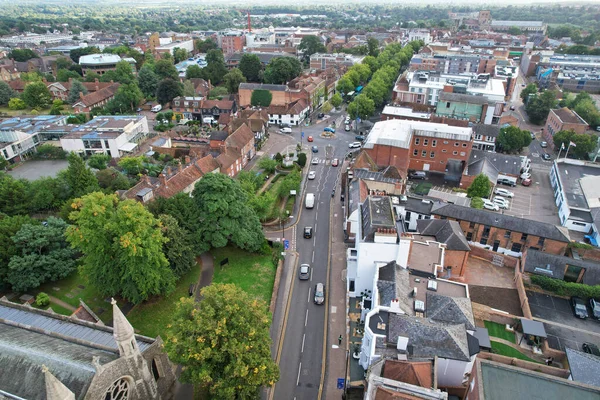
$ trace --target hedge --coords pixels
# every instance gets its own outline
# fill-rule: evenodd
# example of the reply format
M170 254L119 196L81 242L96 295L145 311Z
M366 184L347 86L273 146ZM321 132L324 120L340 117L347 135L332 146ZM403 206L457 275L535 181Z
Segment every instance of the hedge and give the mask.
M554 293L561 296L576 296L584 298L600 298L600 285L594 285L594 286L577 283L567 282L557 279L539 275L531 275L530 278L532 283L539 286L543 289Z
M251 105L254 106L268 107L271 103L272 99L272 95L270 91L269 90L257 89L252 92L251 99Z

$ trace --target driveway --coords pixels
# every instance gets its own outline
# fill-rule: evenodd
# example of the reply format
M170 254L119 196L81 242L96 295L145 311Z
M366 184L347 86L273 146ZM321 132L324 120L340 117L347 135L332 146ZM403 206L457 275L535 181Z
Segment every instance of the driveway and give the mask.
M31 181L39 179L43 177L56 177L58 173L68 167L68 162L65 160L31 160L25 162L13 170L8 172L8 174L17 179L26 179Z
M583 342L589 342L596 343L600 342L600 322L592 319L582 320L577 318L572 314L571 307L568 300L558 297L552 296L530 291L527 291L530 307L533 317L547 321L544 323L548 336L548 340L550 347L564 351L565 347L568 347L581 350L581 346Z

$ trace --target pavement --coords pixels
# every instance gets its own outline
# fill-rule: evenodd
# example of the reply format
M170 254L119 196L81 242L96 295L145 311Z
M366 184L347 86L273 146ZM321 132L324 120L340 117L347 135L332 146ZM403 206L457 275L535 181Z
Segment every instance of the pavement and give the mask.
M64 160L28 160L14 169L8 172L8 174L17 179L26 179L31 181L46 177L56 177L58 173L68 167L68 161Z

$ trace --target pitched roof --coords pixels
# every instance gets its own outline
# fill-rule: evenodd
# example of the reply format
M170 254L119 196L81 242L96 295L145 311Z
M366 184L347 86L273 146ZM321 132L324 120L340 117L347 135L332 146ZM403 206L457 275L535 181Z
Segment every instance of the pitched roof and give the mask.
M254 140L254 134L250 128L244 123L228 137L225 141L226 145L233 148L237 148L240 151L249 143Z
M518 176L520 175L521 167L521 161L520 156L497 153L493 153L479 150L472 150L470 156L467 169L469 175L471 176L476 175L481 172L485 172L489 171L493 173L493 169L500 173L509 175ZM488 165L487 167L485 163L477 163L482 160L486 160ZM491 178L486 172L486 176Z
M27 83L30 83L19 79L15 80L9 81L7 83L13 90L21 92L23 91Z
M426 388L433 388L433 367L431 361L415 362L392 360L389 359L384 362L382 373L382 377Z
M238 158L229 152L227 151L222 153L216 158L217 162L221 165L221 170L224 174L226 169L227 169L233 165L237 159Z
M571 242L568 232L565 228L556 226L552 224L512 216L505 214L500 214L478 209L445 203L434 203L432 210L432 214L456 219L460 221L468 221L495 227L515 232L519 232L567 243Z
M600 357L569 348L565 349L572 378L574 381L593 386L600 387Z
M240 83L239 88L239 90L258 90L281 91L287 91L288 87L285 85L270 84L254 83Z
M437 241L446 244L447 250L470 251L469 245L458 222L449 220L428 219L430 220L417 220L417 230L421 235L434 236Z
M221 110L232 110L235 102L231 100L203 100L200 106L204 109L217 108Z
M90 107L103 101L109 99L113 97L117 91L120 85L119 83L112 83L111 85L97 91L88 94L83 96L75 105L81 104L86 107Z
M475 325L471 302L469 298L458 298L441 295L431 292L427 292L426 297L426 316L431 320L453 324L464 324L467 330L475 330Z
M499 125L478 124L474 124L472 127L475 134L479 134L483 136L493 137L497 137L499 134L501 129Z
M529 248L526 252L524 266L525 272L527 272L563 280L565 271L567 265L584 268L583 283L589 285L600 285L600 263L589 261L576 259L564 256L555 255Z

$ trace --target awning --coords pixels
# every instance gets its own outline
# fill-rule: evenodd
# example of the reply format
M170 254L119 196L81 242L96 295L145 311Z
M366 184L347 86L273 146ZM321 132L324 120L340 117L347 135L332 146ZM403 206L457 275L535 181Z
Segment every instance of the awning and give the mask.
M543 338L547 338L547 336L543 323L523 318L520 319L523 330L523 334L527 335L531 335Z
M127 143L126 143L119 148L120 151L129 152L133 151L137 146L137 145L138 144L129 142Z
M598 247L598 243L596 239L591 235L585 235L584 238L589 240L592 245Z

